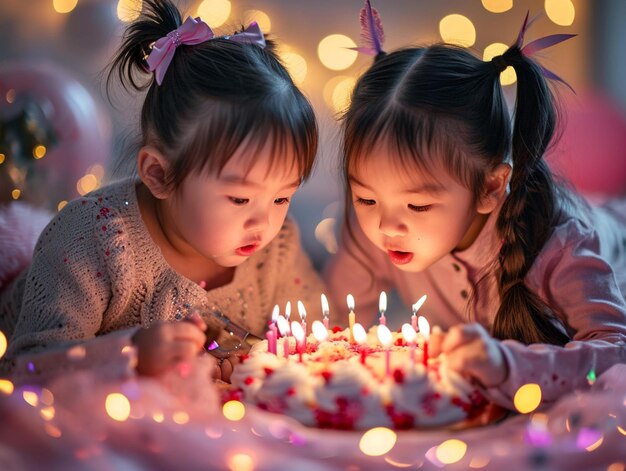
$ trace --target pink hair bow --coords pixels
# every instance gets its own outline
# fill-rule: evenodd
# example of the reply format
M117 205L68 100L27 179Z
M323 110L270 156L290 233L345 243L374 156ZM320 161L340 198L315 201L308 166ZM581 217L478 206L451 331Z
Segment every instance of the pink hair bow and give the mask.
M208 25L199 18L188 17L182 25L165 36L156 41L148 57L147 62L150 72L155 72L157 84L161 85L164 76L174 56L176 48L181 45L193 45L201 43L213 38L214 34Z
M577 36L576 34L558 34L550 35L537 39L522 47L525 34L528 29L536 19L536 17L529 21L529 13L528 11L517 38L516 44L520 49L521 53L526 57L530 57L537 52ZM574 89L565 81L548 69L539 64L537 64L546 78L558 81L562 83L575 93Z
M225 39L227 39L238 42L250 44L254 44L263 48L266 46L265 38L257 22L255 21L242 31L229 36L224 36Z

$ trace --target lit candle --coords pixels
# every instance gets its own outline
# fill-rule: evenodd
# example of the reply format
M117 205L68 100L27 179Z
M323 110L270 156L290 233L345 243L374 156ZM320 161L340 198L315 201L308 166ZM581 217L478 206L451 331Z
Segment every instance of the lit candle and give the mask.
M291 309L291 303L289 300L286 304L285 311L285 317L287 321L290 321Z
M296 349L299 356L299 361L301 364L304 350L304 332L302 328L301 324L295 321L292 321L291 326L291 332L294 337L296 341Z
M290 352L289 337L290 331L288 322L284 316L279 315L277 319L277 323L278 329L283 337L283 343L284 355L287 360Z
M326 327L321 321L315 320L312 325L312 332L316 340L321 343L327 340L329 335Z
M386 325L385 310L386 312L387 306L387 296L385 291L381 291L379 299L379 310L380 314L379 323L381 325Z
M390 353L390 348L392 341L392 335L390 331L387 326L383 325L379 325L377 328L377 333L379 340L381 344L385 349L385 372L386 376L391 376Z
M416 336L416 332L414 328L413 328L411 324L406 323L402 325L402 333L405 340L410 346L410 358L411 366L414 367L415 365L415 358Z
M277 354L277 341L278 333L276 324L279 314L279 306L275 304L272 314L271 322L268 331L266 332L266 336L268 343L268 350L270 353Z
M307 327L306 320L307 313L304 304L299 300L298 299L297 306L298 310L301 320L301 326L303 330L304 336L304 348L306 348Z
M359 323L355 323L352 329L354 338L358 346L358 350L360 354L361 364L365 365L366 357L367 354L365 349L362 344L365 342L367 335L365 330L363 326Z
M327 297L322 292L321 297L321 302L323 317L323 324L327 330L329 327L329 318L328 320L329 312L329 307Z
M417 313L427 299L427 295L423 295L416 303L412 305L412 309L411 324L414 330L418 331L417 317Z
M354 314L355 304L354 298L351 294L347 294L347 304L350 311L348 316L349 326L349 337L350 343L354 343L353 331L353 327L355 323L355 312Z
M427 368L428 358L428 343L430 335L430 327L428 322L425 317L419 315L418 320L419 331L423 338L423 365Z

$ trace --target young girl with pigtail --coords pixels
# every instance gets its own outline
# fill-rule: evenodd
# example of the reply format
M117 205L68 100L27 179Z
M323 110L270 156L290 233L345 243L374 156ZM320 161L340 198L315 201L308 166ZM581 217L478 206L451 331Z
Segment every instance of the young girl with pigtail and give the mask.
M38 241L30 267L2 291L0 299L0 328L10 339L2 370L20 381L38 381L75 368L99 368L103 375L112 376L135 365L140 374L156 375L198 355L206 341L215 338L221 324L238 325L243 336L251 333L263 337L273 306L302 300L311 314L320 313L321 281L301 248L296 225L285 217L293 194L311 173L317 148L318 130L312 107L293 82L256 23L230 36L217 36L200 18L184 20L170 0L145 0L141 17L128 27L122 45L113 62L109 79L119 76L123 84L137 90L147 89L141 113L141 147L136 158L138 175L100 189L69 203L48 225ZM221 377L227 380L237 359L221 362Z
M495 402L512 409L514 393L525 383L539 383L544 404L557 400L563 393L587 384L587 375L599 374L615 363L626 362L626 283L618 275L626 270L626 202L615 202L610 207L592 208L579 197L556 185L543 156L552 140L557 122L554 100L545 77L558 78L528 57L534 52L567 39L569 35L550 36L524 45L527 19L516 42L502 55L484 62L463 48L443 43L383 53L380 20L367 1L362 16L367 39L377 58L356 84L349 109L343 119L343 170L345 177L347 218L341 247L326 269L327 283L337 305L351 292L359 302L359 319L373 320L379 291L395 289L408 306L426 292L429 302L422 308L427 319L447 330L441 341L431 347L431 354L446 353L449 365L483 385ZM500 73L510 65L517 74L516 106L511 119L500 84Z

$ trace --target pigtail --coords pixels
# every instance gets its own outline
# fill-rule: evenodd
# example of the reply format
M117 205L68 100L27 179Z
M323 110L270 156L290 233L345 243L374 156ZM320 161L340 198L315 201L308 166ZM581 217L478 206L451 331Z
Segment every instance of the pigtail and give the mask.
M169 0L144 0L141 16L126 29L122 40L122 44L110 65L106 83L108 91L113 75L117 77L127 91L130 85L136 91L146 90L154 81L137 82L136 72L147 74L152 78L153 74L148 71L146 60L151 50L152 45L160 38L179 27L182 23L181 13Z
M502 240L502 245L499 255L499 287L501 303L493 325L492 334L501 339L514 338L527 344L536 343L546 343L563 345L570 340L554 323L554 314L546 304L524 284L524 280L541 249L550 236L558 218L558 205L556 199L556 188L550 171L543 157L555 131L556 115L553 97L539 66L523 55L516 44L503 55L503 60L515 69L517 77L517 94L511 153L513 170L510 182L510 193L503 205L496 226ZM496 73L499 68L496 63Z

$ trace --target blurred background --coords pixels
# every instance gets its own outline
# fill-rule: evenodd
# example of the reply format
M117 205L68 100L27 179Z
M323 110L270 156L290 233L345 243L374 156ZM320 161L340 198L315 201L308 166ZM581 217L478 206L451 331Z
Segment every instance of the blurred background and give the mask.
M140 95L130 95L114 87L111 103L107 98L103 85L104 71L119 43L125 26L136 17L142 0L1 0L0 5L0 201L22 200L57 211L66 201L127 173L136 149ZM578 33L578 37L542 52L539 61L576 89L576 95L563 86L557 86L565 113L563 138L548 157L555 170L584 192L598 199L625 192L626 186L626 65L623 54L626 49L626 1L614 0L372 0L381 15L386 35L385 49L445 40L462 44L486 59L498 54L515 39L527 11L539 17L527 35L527 42L550 33ZM283 60L316 109L321 132L319 161L315 174L294 199L291 213L301 226L303 242L318 269L335 249L336 218L341 214L342 189L338 169L339 145L339 116L349 101L349 95L356 78L366 69L372 59L347 49L360 44L358 16L363 0L182 0L175 2L187 14L201 17L219 34L229 34L254 20L280 43ZM513 103L515 76L507 70L500 76L508 99Z

